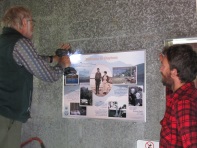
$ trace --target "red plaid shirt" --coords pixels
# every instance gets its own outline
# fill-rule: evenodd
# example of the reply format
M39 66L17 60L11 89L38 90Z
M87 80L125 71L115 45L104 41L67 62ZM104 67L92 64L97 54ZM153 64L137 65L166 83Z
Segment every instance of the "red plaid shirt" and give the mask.
M197 90L194 85L194 83L187 83L173 93L169 94L167 94L166 101L166 111L164 117L160 122L162 127L160 135L160 148L197 148ZM169 92L171 91L166 91Z

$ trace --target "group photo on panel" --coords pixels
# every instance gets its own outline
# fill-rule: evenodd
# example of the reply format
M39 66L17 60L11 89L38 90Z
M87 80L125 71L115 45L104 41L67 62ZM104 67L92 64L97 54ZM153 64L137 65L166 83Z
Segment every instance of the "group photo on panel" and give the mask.
M97 72L95 74L95 94L98 96L102 96L108 94L111 88L111 82L112 84L111 80L111 77L108 76L107 71L103 71L103 73L100 72L100 68L97 68Z

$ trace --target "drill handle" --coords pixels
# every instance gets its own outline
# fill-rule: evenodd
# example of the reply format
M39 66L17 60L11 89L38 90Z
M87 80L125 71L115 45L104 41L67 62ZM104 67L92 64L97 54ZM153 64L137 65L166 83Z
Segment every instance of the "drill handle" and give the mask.
M70 54L71 52L71 48L67 50L65 49L57 49L55 53L58 57L66 56Z

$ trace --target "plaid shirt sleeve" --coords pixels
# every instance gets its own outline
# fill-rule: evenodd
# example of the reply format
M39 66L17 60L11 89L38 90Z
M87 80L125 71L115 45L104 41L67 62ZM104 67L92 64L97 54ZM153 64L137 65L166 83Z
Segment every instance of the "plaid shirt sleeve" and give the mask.
M184 148L197 148L197 95L196 91L192 90L193 89L188 89L183 98L179 100L175 106L177 123L178 123L178 131L181 138L182 142ZM182 89L184 89L183 87Z
M13 57L15 61L16 61L18 65L23 66L33 75L38 78L44 81L48 82L52 82L57 81L62 75L63 77L63 68L58 64L54 66L50 66L49 64L49 60L44 55L43 57L39 55L38 54L35 49L32 43L29 39L23 38L16 43L13 52Z

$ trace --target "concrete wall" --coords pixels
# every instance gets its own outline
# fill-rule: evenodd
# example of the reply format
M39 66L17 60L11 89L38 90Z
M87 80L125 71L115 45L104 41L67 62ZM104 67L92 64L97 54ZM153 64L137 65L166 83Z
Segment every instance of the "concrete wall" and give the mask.
M1 16L6 7L17 4L21 4L29 7L33 12L34 19L37 20L34 35L34 43L39 53L44 54L53 54L58 45L63 42L70 42L74 50L78 50L82 53L91 53L108 52L146 49L147 53L146 60L147 108L147 123L137 123L129 121L120 121L97 119L63 119L61 114L62 110L62 79L52 84L41 81L35 78L34 81L34 91L32 109L32 117L23 127L22 140L24 141L31 137L38 136L43 140L47 148L136 148L136 140L141 139L159 140L160 120L162 119L165 108L165 101L164 88L160 82L158 55L162 48L165 39L197 36L196 8L196 4L195 0L0 0L0 14ZM35 148L39 147L38 142L33 142L25 147L29 148Z

